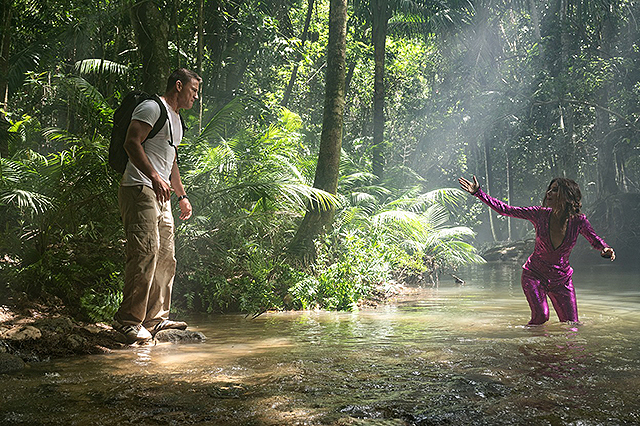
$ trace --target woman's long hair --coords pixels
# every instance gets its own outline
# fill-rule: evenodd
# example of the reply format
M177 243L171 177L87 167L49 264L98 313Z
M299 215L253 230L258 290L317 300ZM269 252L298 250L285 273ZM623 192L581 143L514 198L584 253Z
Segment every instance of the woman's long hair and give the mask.
M579 216L582 205L581 200L582 195L578 184L574 180L561 177L557 177L551 181L548 187L543 200L543 207L549 207L547 198L547 194L553 184L557 182L559 199L564 206L564 211L570 216Z

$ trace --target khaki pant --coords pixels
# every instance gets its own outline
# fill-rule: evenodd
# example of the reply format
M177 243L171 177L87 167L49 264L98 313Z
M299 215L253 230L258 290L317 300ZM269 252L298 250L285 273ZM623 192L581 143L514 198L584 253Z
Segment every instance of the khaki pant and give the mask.
M126 239L125 280L122 303L114 318L123 325L135 325L142 324L149 329L163 319L168 319L171 300L171 294L176 265L174 242L174 223L169 200L161 205L152 189L143 185L136 186L121 186L119 190L119 205L125 231Z

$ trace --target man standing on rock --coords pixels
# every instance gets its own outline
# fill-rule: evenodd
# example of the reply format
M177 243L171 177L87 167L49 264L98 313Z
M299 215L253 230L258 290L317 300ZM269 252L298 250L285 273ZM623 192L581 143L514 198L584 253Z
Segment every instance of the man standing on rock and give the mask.
M165 329L186 329L187 323L169 320L171 293L176 267L174 243L174 223L170 202L171 190L176 193L180 209L180 218L185 221L192 216L192 208L182 184L177 161L177 147L183 138L183 128L179 114L180 109L190 109L197 99L201 78L192 71L183 68L174 71L168 79L165 94L160 97L161 103L151 99L143 101L134 109L124 144L129 159L119 187L119 205L127 239L126 248L125 281L122 302L114 318L114 328L125 336L128 343L142 343L151 339L158 332ZM154 137L147 139L152 127L162 115L162 106L167 110L167 122Z

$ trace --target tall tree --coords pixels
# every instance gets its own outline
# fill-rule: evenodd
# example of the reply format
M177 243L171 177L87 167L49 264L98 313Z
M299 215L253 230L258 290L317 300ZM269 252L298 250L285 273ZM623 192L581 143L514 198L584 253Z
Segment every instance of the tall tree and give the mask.
M204 43L204 0L198 0L198 11L197 42L197 47L196 70L199 76L203 76ZM202 84L200 87L200 100L198 103L198 122L197 133L200 134L202 127L203 108L202 95Z
M384 167L384 157L383 152L385 119L384 111L385 101L384 75L385 65L386 40L388 29L388 23L392 13L392 10L389 4L389 0L371 0L372 34L372 42L374 49L374 85L373 108L373 129L372 152L372 171L379 179L383 179Z
M298 53L297 61L294 67L281 102L281 106L286 107L289 101L297 76L299 65L300 56ZM308 0L307 10L305 20L303 31L300 40L300 50L302 50L306 41L308 37L308 32L310 24L313 11L314 4L314 0Z
M160 12L157 5L151 0L143 0L132 5L131 10L131 19L135 32L139 50L141 54L142 74L142 90L151 93L160 93L164 92L166 81L169 75L170 69L168 42L169 25Z
M329 37L327 49L327 64L325 97L322 128L318 158L315 175L314 187L325 191L331 194L336 194L339 174L340 157L342 145L343 120L345 100L346 48L347 0L331 0L329 18ZM315 257L314 239L331 225L335 212L334 208L318 201L310 203L309 208L290 246L293 255L304 262Z
M8 136L7 130L8 126L5 115L8 99L8 84L9 58L11 26L13 7L13 0L3 0L0 12L0 23L1 27L0 38L0 157L7 157L9 149Z
M610 115L608 110L612 88L612 82L608 79L602 82L597 94L597 103L605 108L596 108L596 137L598 141L598 156L597 161L598 183L598 194L600 198L619 192L616 180L616 168L614 154L614 149L617 139L611 130ZM613 16L605 16L601 32L599 30L599 42L602 55L609 56L611 52L612 39L614 35L613 20ZM605 60L610 58L606 57Z

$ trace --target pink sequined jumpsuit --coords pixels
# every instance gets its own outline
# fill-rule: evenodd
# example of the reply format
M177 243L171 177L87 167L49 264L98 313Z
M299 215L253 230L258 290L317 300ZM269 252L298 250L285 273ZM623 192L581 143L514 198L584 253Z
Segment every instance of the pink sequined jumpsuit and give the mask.
M550 220L552 209L540 206L528 207L514 207L492 197L479 189L474 195L498 213L502 215L528 220L534 225L536 232L535 245L534 250L523 266L521 284L531 310L531 319L528 325L537 325L546 322L549 318L548 295L561 322L569 321L578 322L578 317L575 293L572 281L573 270L569 263L569 256L576 243L578 234L582 234L595 249L600 250L608 246L595 232L584 214L569 216L566 232L564 239L558 247L554 249L550 236Z

